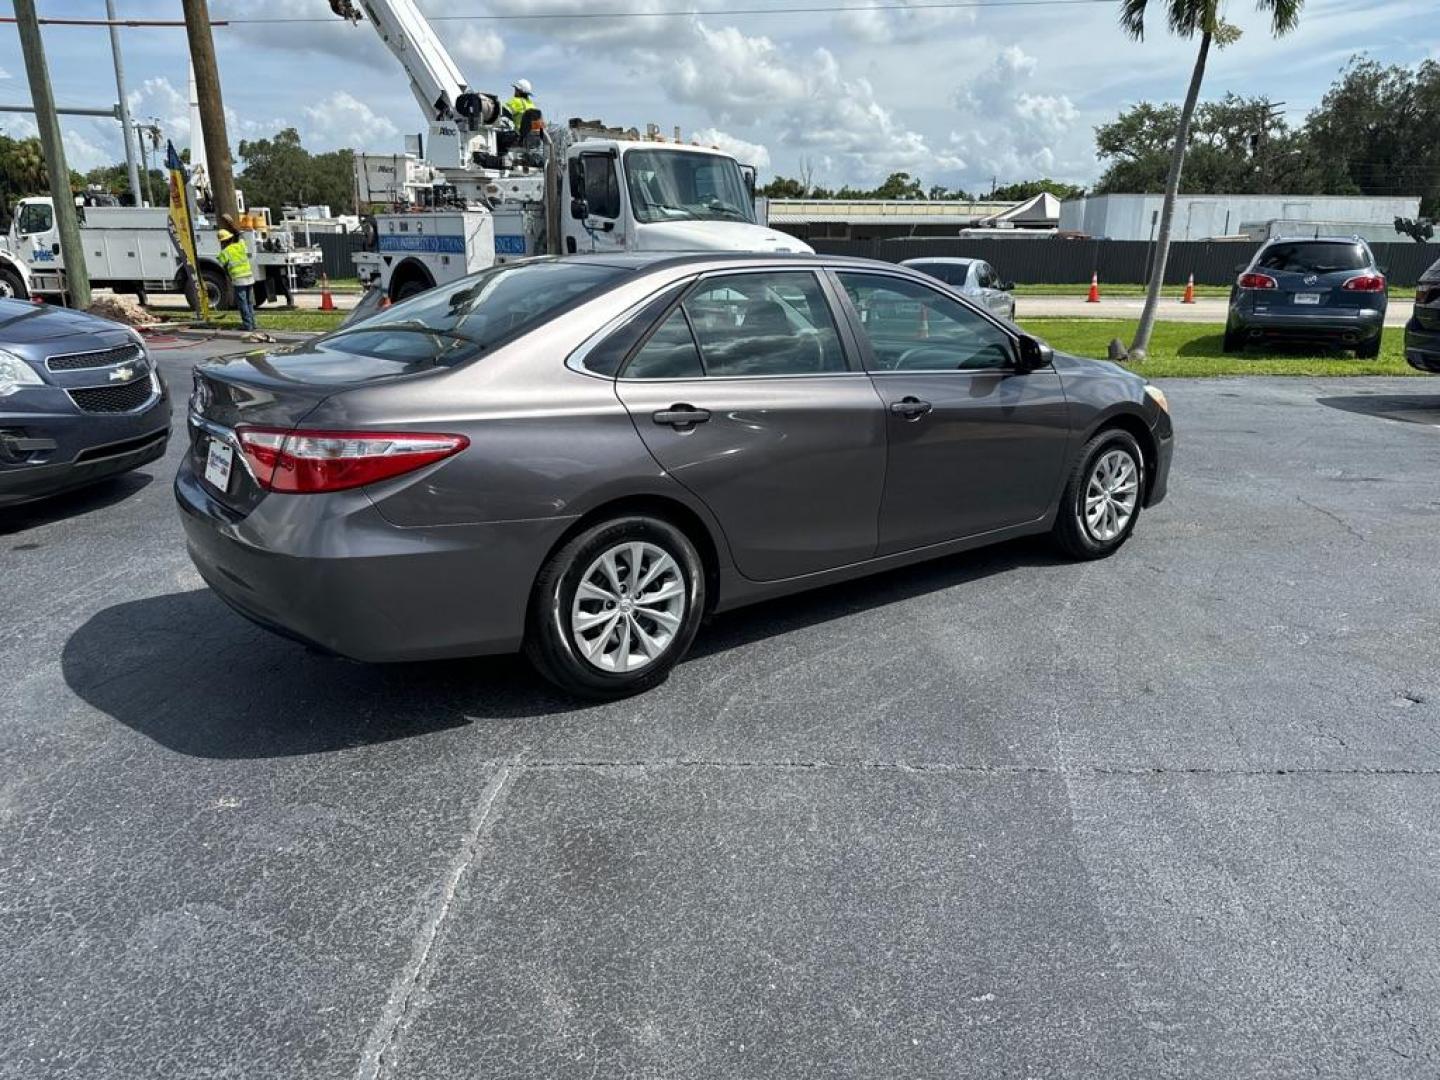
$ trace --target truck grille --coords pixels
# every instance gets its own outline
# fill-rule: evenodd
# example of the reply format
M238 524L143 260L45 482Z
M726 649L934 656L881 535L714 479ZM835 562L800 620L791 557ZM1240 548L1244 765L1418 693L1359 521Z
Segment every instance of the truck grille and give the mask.
M66 354L49 357L46 362L47 368L53 372L68 371L103 367L141 360L143 356L141 347L135 343L128 343L123 345L103 350Z
M147 375L122 385L73 389L68 392L75 404L83 411L93 413L120 413L134 411L147 404L156 394L152 376Z

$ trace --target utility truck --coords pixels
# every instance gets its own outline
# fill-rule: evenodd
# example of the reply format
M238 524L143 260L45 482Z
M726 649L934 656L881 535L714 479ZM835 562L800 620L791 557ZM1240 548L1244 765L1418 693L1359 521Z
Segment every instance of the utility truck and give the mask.
M718 251L810 252L805 242L760 225L755 214L754 173L722 150L662 137L652 124L646 135L577 119L554 132L534 109L515 122L503 114L498 96L470 90L454 61L412 0L357 0L329 0L333 11L355 23L365 16L404 69L429 126L413 152L400 155L356 153L356 195L367 221L368 250L355 255L358 276L394 301L496 264L542 254L610 253L628 251Z
M91 286L140 295L185 291L186 280L182 260L171 241L168 230L169 210L160 207L78 206L82 218L80 232ZM59 234L51 197L39 196L19 199L4 246L7 253L27 268L29 294L62 303L67 293ZM323 259L320 249L298 247L288 233L265 230L263 215L244 215L242 230L256 275L255 296L257 304L291 294L295 288L314 285ZM199 275L212 308L223 310L234 306L234 294L228 276L218 263L220 246L214 224L197 217L195 225ZM259 226L244 230L243 224ZM0 279L6 268L0 264Z

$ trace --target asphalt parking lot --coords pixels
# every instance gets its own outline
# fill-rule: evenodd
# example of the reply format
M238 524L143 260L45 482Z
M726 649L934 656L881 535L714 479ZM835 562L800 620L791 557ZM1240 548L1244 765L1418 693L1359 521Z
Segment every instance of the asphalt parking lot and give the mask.
M1440 379L1168 381L1178 438L1170 496L1115 559L1081 566L1056 561L1041 542L1018 543L717 618L667 684L647 696L601 707L564 701L512 658L374 669L318 656L248 625L205 591L185 555L168 483L178 457L90 492L0 513L0 570L8 617L0 634L0 1077L596 1077L1139 1077L1423 1077L1440 1067ZM161 353L181 416L194 349Z

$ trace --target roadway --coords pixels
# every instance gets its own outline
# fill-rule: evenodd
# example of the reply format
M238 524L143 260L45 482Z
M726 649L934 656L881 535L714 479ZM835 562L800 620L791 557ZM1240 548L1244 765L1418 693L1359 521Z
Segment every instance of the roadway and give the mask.
M1143 516L1134 540L1110 561L1059 562L1041 541L1007 545L715 618L665 686L634 700L595 706L563 699L512 658L374 668L322 657L250 625L206 591L187 559L169 488L180 442L162 463L82 494L0 513L0 568L8 615L0 637L0 926L0 1077L454 1078L804 1077L1411 1078L1440 1071L1440 577L1435 572L1440 384L1418 379L1167 381L1179 437L1169 501ZM192 362L229 342L158 353L182 405Z

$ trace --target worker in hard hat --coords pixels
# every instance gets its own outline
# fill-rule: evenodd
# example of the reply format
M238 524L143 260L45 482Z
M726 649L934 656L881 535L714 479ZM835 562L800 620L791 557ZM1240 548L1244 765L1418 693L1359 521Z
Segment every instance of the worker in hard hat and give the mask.
M517 131L521 131L522 120L525 113L529 110L538 108L533 96L533 89L531 83L526 79L521 78L513 84L514 95L505 103L504 112L509 117Z
M217 261L229 276L232 286L243 329L248 332L256 331L253 298L254 277L247 248L243 239L227 228L220 228L217 233L221 248Z

